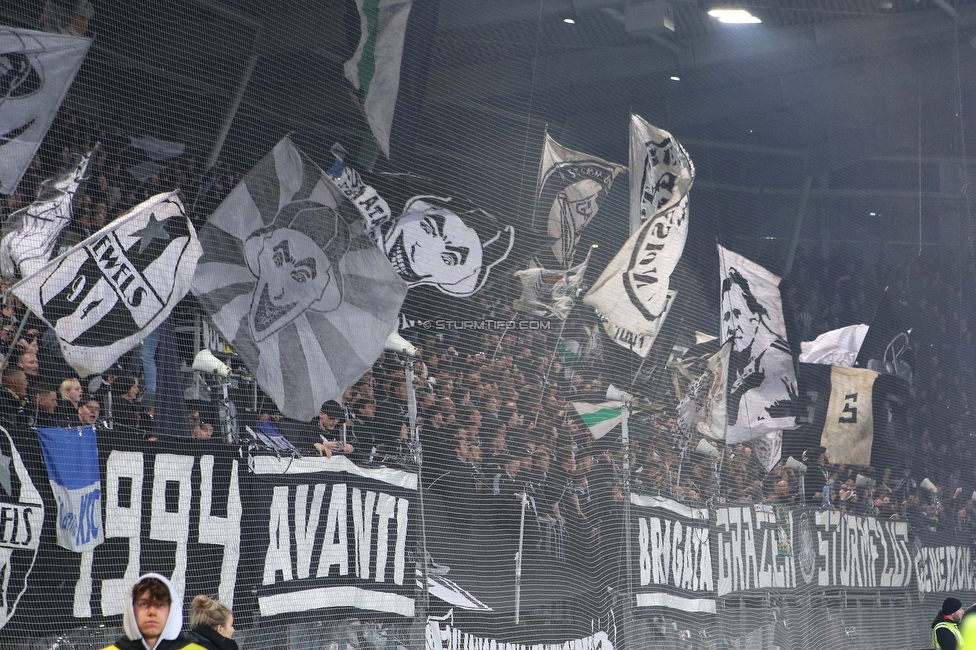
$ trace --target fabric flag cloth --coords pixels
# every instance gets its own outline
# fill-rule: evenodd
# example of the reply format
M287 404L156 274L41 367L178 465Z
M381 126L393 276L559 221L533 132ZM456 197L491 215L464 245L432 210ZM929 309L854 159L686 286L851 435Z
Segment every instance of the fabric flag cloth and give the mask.
M911 384L915 362L910 336L912 330L904 326L901 319L892 306L886 289L882 296L860 348L854 365L897 376Z
M826 332L818 336L813 342L801 342L800 362L846 367L853 367L861 347L869 328L864 324L855 324Z
M781 279L761 266L719 245L718 250L721 269L721 301L723 338L733 342L729 366L726 440L728 444L737 444L772 432L796 428L793 400L798 392L793 360L788 343L779 286Z
M102 524L102 496L96 430L92 425L77 428L57 429L37 428L37 434L39 439L48 476L57 505L56 530L58 544L66 549L77 552L90 551L104 541L104 528Z
M81 37L0 26L0 194L11 194L15 191L49 128L91 45L91 40Z
M584 297L583 302L595 309L603 322L606 333L617 343L644 357L648 354L673 303L675 292L670 290L670 277L682 255L688 231L688 194L694 179L694 167L684 148L667 132L651 126L638 116L632 115L630 134L631 182L630 206L632 223L641 223Z
M0 274L10 282L29 276L41 269L49 260L60 233L71 221L73 199L86 180L92 152L75 160L64 172L42 183L37 199L30 205L14 213L4 227L0 244Z
M400 81L400 72L404 42L412 0L355 0L360 15L361 33L359 44L353 57L344 64L345 76L360 93L366 117L375 138L385 155L389 157L392 126Z
M696 411L695 424L697 432L712 439L721 440L725 439L727 411L726 389L727 385L731 342L726 342L717 352L709 357L706 362L706 372L702 375L703 383L700 401L696 403Z
M201 249L195 231L176 192L151 197L12 287L11 291L56 332L64 358L82 377L103 372L123 354L137 345L166 319L188 290Z
M193 290L213 325L236 352L285 417L307 421L317 414L323 402L340 397L344 389L354 383L382 353L387 336L394 331L407 287L365 231L362 217L322 171L285 137L232 191L200 232L204 252L193 281Z
M174 321L176 317L170 317L161 323L157 331L158 341L154 357L157 375L155 394L153 405L154 409L153 423L155 431L174 436L190 437L192 433L185 396L187 377L182 368L178 345L178 339Z
M169 167L172 161L185 153L186 147L184 143L170 142L147 136L140 138L132 137L126 152L130 158L134 158L127 167L128 173L140 182L144 182L153 174L163 171Z
M751 440L750 445L753 451L753 455L768 474L779 462L782 456L783 431L772 431Z
M578 402L571 402L577 413L589 430L594 439L599 440L615 427L622 422L622 401L609 401L597 404Z
M546 219L548 236L554 239L550 249L556 262L563 268L570 267L583 230L599 212L599 204L609 192L616 176L625 170L624 166L607 162L597 157L565 148L550 137L547 131L540 164L537 193L537 209L539 220Z
M867 466L871 464L872 447L874 439L873 404L873 390L875 381L880 373L866 369L839 367L831 367L831 389L821 441L821 445L827 448L832 463L844 465Z
M585 261L571 269L564 271L552 271L539 267L516 271L515 276L521 281L522 291L521 297L513 301L513 308L517 311L540 317L551 315L565 321L574 305L589 261L589 254Z

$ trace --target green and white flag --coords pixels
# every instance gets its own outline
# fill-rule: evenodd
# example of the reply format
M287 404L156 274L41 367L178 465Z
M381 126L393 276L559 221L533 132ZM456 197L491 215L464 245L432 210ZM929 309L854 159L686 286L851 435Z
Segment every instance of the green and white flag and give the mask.
M412 0L356 0L361 22L361 35L359 44L354 57L344 64L345 76L361 94L364 111L374 136L385 155L389 157L391 131L400 80L400 72L405 34Z
M609 401L604 403L592 404L581 402L571 402L580 417L586 425L595 439L599 439L604 436L622 421L622 401Z

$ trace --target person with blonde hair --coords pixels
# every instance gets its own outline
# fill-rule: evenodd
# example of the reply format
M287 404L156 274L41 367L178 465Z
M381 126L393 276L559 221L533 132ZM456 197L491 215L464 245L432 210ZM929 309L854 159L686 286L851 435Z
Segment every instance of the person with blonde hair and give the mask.
M233 615L230 609L218 600L204 595L197 595L193 600L190 606L190 622L191 630L187 635L193 642L209 650L238 650L238 643L232 639L235 629L233 623Z

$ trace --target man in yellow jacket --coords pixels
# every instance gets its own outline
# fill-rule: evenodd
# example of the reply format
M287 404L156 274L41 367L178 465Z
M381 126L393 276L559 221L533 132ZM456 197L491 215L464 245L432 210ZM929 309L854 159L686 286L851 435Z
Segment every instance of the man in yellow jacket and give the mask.
M125 635L103 650L204 650L204 648L182 636L183 616L182 612L183 608L169 579L159 574L150 573L142 576L132 588L130 597L123 613L123 627Z

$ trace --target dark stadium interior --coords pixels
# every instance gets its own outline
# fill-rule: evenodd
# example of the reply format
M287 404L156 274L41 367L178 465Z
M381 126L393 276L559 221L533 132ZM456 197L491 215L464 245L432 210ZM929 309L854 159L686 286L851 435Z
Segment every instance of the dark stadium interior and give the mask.
M671 133L687 150L695 165L687 245L670 281L678 297L646 360L604 338L600 354L573 368L560 344L586 340L594 311L580 301L569 318L537 331L402 330L417 347L417 394L423 461L425 560L411 547L407 564L447 578L492 610L454 611L459 626L486 638L522 643L557 643L616 625L623 590L633 589L638 560L624 553L630 491L671 500L693 510L737 504L829 511L908 525L919 536L911 555L934 539L976 544L976 202L976 0L733 0L762 20L760 25L724 25L709 17L706 0L415 0L407 33L390 157L381 153L342 67L356 48L360 19L353 0L97 0L84 28L94 45L17 192L0 196L0 218L33 202L40 183L100 142L86 190L75 199L71 245L157 193L178 189L194 226L201 229L234 187L286 135L324 170L334 164L333 144L348 150L347 162L389 196L415 196L414 183L468 198L518 233L512 253L479 293L461 300L425 286L410 292L404 314L419 320L515 320L519 285L513 277L540 245L536 190L541 145L546 131L564 146L626 165L631 113ZM695 332L722 337L718 242L779 275L791 350L830 330L861 323L910 330L911 384L883 374L874 390L874 439L870 466L833 465L816 479L823 412L782 435L782 459L765 468L752 441L721 446L721 464L679 439L677 401L692 381L675 369L673 347L705 355L719 347L696 346ZM729 601L716 624L700 624L698 612L665 613L631 622L620 647L759 648L897 647L909 629L912 647L929 642L928 619L908 627L902 614L934 611L937 594L758 590ZM386 466L412 469L404 369L388 352L342 398L352 461L372 470ZM163 430L158 395L143 399L147 371L136 348L105 373L110 388L92 389L91 377L79 377L86 397L114 396L117 435L120 450L147 449L170 436L182 445L208 427L216 449L224 432L216 388L212 403L186 396L193 414L175 430ZM45 325L11 295L0 314L0 351L12 364L32 355L41 368L27 374L32 400L76 376L43 339ZM591 284L628 238L628 180L617 180L578 247L593 253L585 283ZM289 421L252 383L230 389L242 424L272 423L306 455L317 456L321 423ZM626 459L619 431L595 441L570 402L603 402L610 383L636 395ZM129 138L145 136L188 146L162 170L139 181L125 170L134 162ZM176 311L181 326L167 343L187 367L199 346L200 306L188 296ZM317 632L262 631L258 615L240 615L245 649L288 637L293 648L318 647ZM45 0L0 0L0 25L37 30ZM830 394L830 379L797 362L800 410L817 411L815 392ZM428 613L442 615L451 607L432 597ZM26 321L20 349L11 349L11 335ZM805 476L786 464L789 455L807 463ZM665 29L657 12L664 7L674 24ZM312 614L287 622L318 625ZM57 584L56 570L37 579ZM68 14L75 0L55 1ZM521 629L510 619L521 607Z

